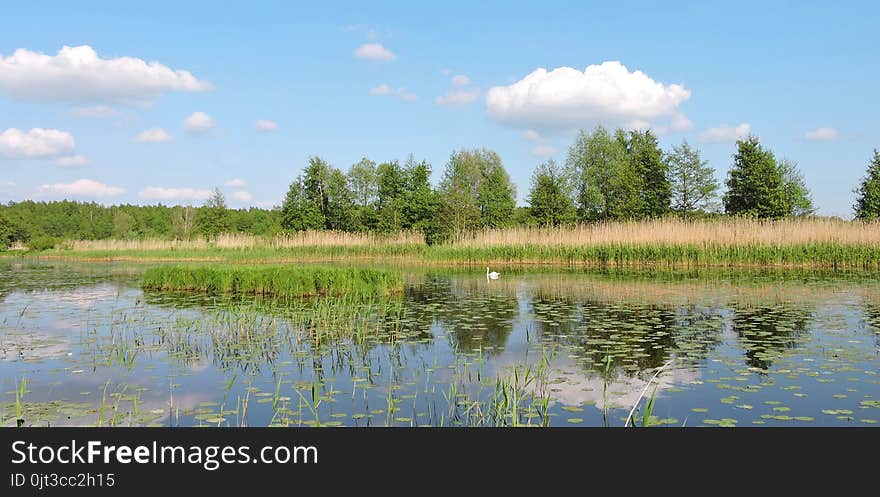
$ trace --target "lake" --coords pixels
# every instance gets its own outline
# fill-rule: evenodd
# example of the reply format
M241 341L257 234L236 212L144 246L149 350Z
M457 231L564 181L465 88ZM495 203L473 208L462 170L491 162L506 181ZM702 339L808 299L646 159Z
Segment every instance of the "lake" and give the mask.
M175 426L623 426L631 416L635 426L873 426L880 420L880 281L877 274L783 270L620 271L502 268L499 280L486 280L484 267L454 269L402 268L407 285L402 295L365 301L349 298L287 300L146 292L138 284L147 264L0 260L0 378L2 382L2 425Z

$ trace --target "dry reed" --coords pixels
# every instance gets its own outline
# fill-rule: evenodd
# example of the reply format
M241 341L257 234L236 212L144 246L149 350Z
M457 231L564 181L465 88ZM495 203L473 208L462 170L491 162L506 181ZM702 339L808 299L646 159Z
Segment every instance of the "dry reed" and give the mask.
M868 223L826 218L783 219L777 221L735 218L708 220L685 220L674 218L656 220L587 224L570 227L518 227L490 230L460 236L451 244L458 247L480 248L495 246L588 246L618 244L647 245L685 245L698 246L708 244L724 246L763 245L782 246L801 245L815 243L830 243L842 245L880 245L880 222Z

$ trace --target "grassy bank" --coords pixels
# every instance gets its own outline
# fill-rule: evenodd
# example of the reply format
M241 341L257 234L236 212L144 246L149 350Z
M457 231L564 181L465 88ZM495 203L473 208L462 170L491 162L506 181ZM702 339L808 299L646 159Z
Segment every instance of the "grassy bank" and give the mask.
M242 266L234 265L172 265L147 269L143 277L142 286L147 289L167 291L184 291L214 294L250 294L286 298L294 298L316 296L372 296L389 294L401 291L404 286L401 277L394 272L353 268L301 267Z
M389 263L442 265L447 264L554 264L620 267L656 266L691 267L732 266L863 268L880 268L880 223L853 222L823 218L767 221L732 219L689 221L674 219L634 222L613 222L558 228L523 227L489 230L460 235L446 244L428 246L414 233L383 236L329 232L308 232L266 239L244 235L226 235L215 240L171 241L152 240L67 242L59 248L35 253L39 257L58 257L94 260L217 261L260 263L309 262L352 260Z

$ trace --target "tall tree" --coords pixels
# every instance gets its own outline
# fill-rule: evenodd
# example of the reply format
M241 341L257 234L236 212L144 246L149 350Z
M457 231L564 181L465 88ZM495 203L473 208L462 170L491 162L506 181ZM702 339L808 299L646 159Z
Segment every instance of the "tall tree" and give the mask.
M327 185L327 206L325 218L325 227L328 229L350 231L355 229L356 217L355 215L356 209L354 197L348 186L348 180L343 172L337 169L331 168Z
M483 149L454 151L446 165L440 185L440 189L446 205L445 214L452 230L458 232L484 227L501 226L511 221L516 205L514 188L499 156L494 151Z
M684 139L681 144L673 147L672 152L665 157L668 164L671 194L671 208L676 212L687 215L711 209L719 188L714 169L708 165L708 161L702 160L699 150L690 146Z
M734 155L734 162L728 174L726 184L728 189L723 196L725 211L729 214L742 214L755 216L761 218L778 218L788 214L788 206L786 200L782 172L776 162L774 155L768 150L763 149L757 137L750 136L737 141L737 151Z
M529 210L530 215L540 225L557 226L574 222L577 216L576 208L571 197L572 193L570 184L563 172L552 158L539 165L534 172L531 181L531 189L528 196Z
M618 132L617 136L626 151L627 157L640 180L639 196L640 200L639 213L642 217L659 217L669 212L671 192L670 183L668 179L668 165L663 159L663 153L659 146L656 136L649 130L633 130L626 134Z
M299 175L291 184L282 205L280 224L283 229L293 231L315 230L323 229L325 221L322 213L316 204L310 199L306 189L304 178Z
M367 207L376 201L378 193L378 178L376 168L376 163L366 158L362 158L361 160L350 167L348 174L349 185L355 201L359 207Z
M566 165L569 176L574 179L575 201L579 216L583 220L602 220L638 217L641 210L641 180L633 164L627 157L626 149L624 145L625 138L623 130L617 130L617 137L613 137L603 126L597 126L591 134L581 129L569 150Z
M875 148L872 159L868 166L866 174L861 180L860 184L854 191L857 197L854 207L856 218L866 220L874 220L880 217L880 152Z
M477 203L480 213L480 227L493 228L505 226L512 223L516 202L515 198L516 194L515 187L511 181L509 175L502 165L500 157L492 152L486 156L487 160L482 164L481 179L477 192Z
M376 209L375 204L378 197L378 177L376 163L366 158L362 159L351 166L347 175L349 186L356 204L353 223L354 230L361 231L375 228L377 221Z
M378 186L377 190L378 196L376 204L377 216L376 227L379 231L390 232L399 231L405 227L404 209L406 188L406 173L397 160L380 164L377 169Z
M787 215L794 216L803 216L813 214L815 211L810 192L807 186L803 175L799 169L796 162L783 158L778 164L783 182L783 189L787 210Z
M221 233L231 230L231 223L225 198L219 188L215 188L196 215L195 223L197 231L209 237L214 237Z
M187 240L191 238L194 232L195 224L196 210L191 206L177 206L173 208L172 221L173 238L181 240Z
M423 233L428 244L435 244L446 240L450 234L450 229L441 213L444 206L441 195L430 186L431 165L425 161L416 162L411 154L405 165L405 196L404 209L405 227L419 231Z

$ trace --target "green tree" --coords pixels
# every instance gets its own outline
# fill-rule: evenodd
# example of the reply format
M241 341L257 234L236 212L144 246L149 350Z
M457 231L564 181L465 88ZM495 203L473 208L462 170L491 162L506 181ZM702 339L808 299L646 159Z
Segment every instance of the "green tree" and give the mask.
M406 223L404 215L404 209L406 189L406 172L397 160L380 164L377 169L377 177L378 181L376 209L377 213L376 228L383 232L394 232L403 229Z
M856 218L866 220L874 220L880 217L880 152L875 148L872 159L868 166L866 174L861 180L860 185L853 190L857 197L854 207Z
M810 192L807 186L803 175L799 169L796 162L783 158L778 164L783 182L783 188L787 210L787 214L791 216L803 216L813 214L815 211Z
M671 188L668 178L668 165L663 159L663 153L659 146L656 136L649 130L635 130L625 134L620 131L616 135L624 147L632 168L638 176L640 188L638 193L640 201L639 214L643 217L659 217L668 213L670 209Z
M282 229L292 231L316 230L324 228L324 218L319 208L309 197L306 191L305 183L302 176L298 176L291 184L282 205L280 217L280 224Z
M366 158L362 158L361 160L350 167L348 174L349 185L353 195L354 199L358 206L364 208L369 206L376 201L378 194L378 177L376 167L376 163Z
M0 250L6 249L14 243L27 241L27 234L25 230L20 224L13 221L0 207Z
M215 237L221 233L230 231L231 227L230 218L225 198L219 188L215 188L202 207L198 211L196 215L195 222L196 230L203 235L210 237Z
M334 168L330 172L328 182L327 209L325 217L325 227L329 229L349 231L354 230L356 225L356 208L353 195L348 186L348 180L343 172Z
M576 221L577 213L572 198L572 192L569 182L553 158L548 161L539 165L534 172L531 181L531 189L528 196L529 212L532 218L540 225L558 226Z
M590 221L638 217L643 208L640 195L641 187L641 179L632 162L628 159L626 149L623 144L626 140L624 132L618 129L616 139L603 126L599 126L591 133L581 130L569 150L566 163L567 173L574 181L575 201L580 219Z
M762 148L757 137L751 136L737 141L737 151L734 155L734 162L726 180L727 190L722 198L727 214L738 214L754 216L761 218L776 218L786 216L789 211L785 194L782 172L771 152Z
M441 195L430 186L431 165L424 160L416 162L410 154L405 166L405 192L404 209L405 227L419 231L423 233L428 244L435 244L445 241L450 235L450 228L441 214L444 208L444 204Z
M124 210L119 207L113 215L113 223L114 229L113 235L118 238L126 239L131 238L135 235L134 231L135 225L135 218Z
M516 207L515 188L503 166L500 156L493 151L484 149L454 151L446 165L440 187L440 191L444 199L446 221L453 232L457 232L476 229L482 227L492 227L503 226L512 222L514 211Z
M672 152L665 157L668 163L671 194L671 206L674 211L686 215L711 209L719 188L714 169L708 165L708 161L702 160L699 150L690 146L684 139L681 144L673 147Z
M172 223L173 235L175 239L186 240L190 239L192 237L195 227L196 210L191 206L176 206L173 211Z

